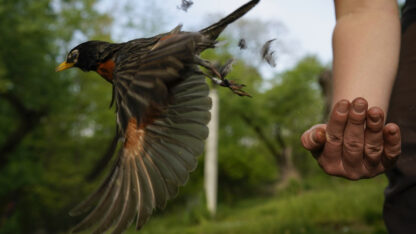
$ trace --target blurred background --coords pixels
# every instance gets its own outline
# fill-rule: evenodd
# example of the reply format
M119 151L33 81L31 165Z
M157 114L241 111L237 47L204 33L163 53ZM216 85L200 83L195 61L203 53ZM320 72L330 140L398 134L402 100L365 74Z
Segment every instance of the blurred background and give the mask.
M246 89L254 98L240 98L226 89L219 89L218 200L216 214L208 211L204 186L204 155L199 158L199 166L191 175L188 184L181 188L177 198L169 202L165 210L156 212L140 233L386 233L382 218L383 190L387 183L384 175L368 180L353 182L324 175L313 158L300 145L300 134L312 125L324 120L330 94L327 88L331 81L331 30L335 23L333 2L326 0L309 1L305 0L279 1L263 0L247 16L230 26L223 34L219 48L205 52L203 58L224 62L231 58L237 59L228 78L248 85ZM66 233L81 217L69 217L67 212L97 187L110 167L106 162L114 145L115 121L114 109L108 109L111 97L111 86L95 73L84 73L75 69L56 74L54 68L64 60L67 52L77 44L91 39L119 42L141 37L149 37L169 30L182 22L186 31L198 30L218 20L247 1L241 0L194 0L194 4L186 11L180 8L181 0L162 1L128 0L0 0L0 233ZM266 41L276 38L272 44L277 66L273 67L263 61L260 55L261 48ZM239 49L238 44L243 37L248 49ZM136 233L132 227L127 233Z

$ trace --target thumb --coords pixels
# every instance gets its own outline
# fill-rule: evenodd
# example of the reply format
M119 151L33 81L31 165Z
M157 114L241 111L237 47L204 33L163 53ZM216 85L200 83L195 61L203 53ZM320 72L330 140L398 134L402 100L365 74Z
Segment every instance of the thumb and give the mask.
M313 126L308 130L303 133L301 137L301 141L304 148L310 151L316 151L322 149L326 142L326 124L318 124Z

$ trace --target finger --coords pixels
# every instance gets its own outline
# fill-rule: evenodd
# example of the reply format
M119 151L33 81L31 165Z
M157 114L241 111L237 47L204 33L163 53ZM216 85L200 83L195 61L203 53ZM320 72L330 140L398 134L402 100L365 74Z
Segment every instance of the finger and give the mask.
M383 130L384 146L384 153L382 159L383 166L387 169L391 167L395 162L398 158L401 153L401 138L400 129L397 125L393 123L390 123L385 126Z
M364 126L366 118L366 113L368 104L366 100L362 98L356 98L352 103L352 107L350 111L348 116L348 120L345 128L343 146L342 163L343 161L344 168L347 173L351 173L353 174L362 172L363 155L364 151Z
M383 149L384 143L383 137L384 117L384 112L378 107L373 107L368 110L367 114L366 123L364 149L364 164L368 170L371 170L378 166L379 166L381 158L384 148Z
M313 126L308 130L302 134L301 141L304 148L312 152L313 151L314 152L318 151L322 149L326 141L326 137L325 134L326 124L318 124Z
M326 132L326 143L324 147L322 155L318 159L318 161L321 166L328 174L335 175L340 175L343 171L341 162L342 154L342 145L344 133L344 129L347 121L350 104L347 100L342 100L336 103L332 111L327 125Z

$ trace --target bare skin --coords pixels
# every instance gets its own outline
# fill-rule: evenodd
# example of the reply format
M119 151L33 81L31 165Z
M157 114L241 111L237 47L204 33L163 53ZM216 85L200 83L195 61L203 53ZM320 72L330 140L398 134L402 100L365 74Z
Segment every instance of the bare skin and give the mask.
M368 110L368 104L366 100L362 98L357 98L351 103L346 100L342 100L336 103L330 115L330 118L327 124L319 124L312 127L303 134L301 138L302 143L305 148L312 152L318 163L327 174L342 177L353 180L365 178L370 178L384 172L392 166L397 159L401 152L401 142L400 129L396 124L392 123L384 125L384 113L380 107L372 107Z
M336 18L336 24L333 34L333 96L332 103L334 104L340 100L345 99L351 101L358 97L362 97L366 99L370 106L378 106L387 114L390 95L398 66L400 42L400 19L396 0L335 0Z
M400 41L400 21L397 0L334 0L337 20L333 35L333 95L332 99L333 107L328 123L313 126L303 134L301 139L303 146L313 154L324 171L328 174L354 180L373 177L384 172L394 164L400 154L401 148L400 128L394 123L385 124L384 116L388 109L389 100L398 65Z

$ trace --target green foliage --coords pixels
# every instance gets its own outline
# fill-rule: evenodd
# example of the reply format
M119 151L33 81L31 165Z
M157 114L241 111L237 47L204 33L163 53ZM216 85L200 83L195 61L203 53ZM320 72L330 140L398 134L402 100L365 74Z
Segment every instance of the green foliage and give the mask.
M287 190L274 197L261 197L254 199L240 201L231 206L227 205L220 206L217 218L212 219L207 216L199 218L199 222L189 222L185 217L189 215L188 210L181 209L172 213L154 216L150 221L140 232L148 234L153 233L262 233L293 233L324 234L347 233L363 234L372 233L386 233L382 220L381 214L383 199L382 190L386 184L385 176L376 179L353 182L331 178L326 176L316 180L307 179L299 184L290 186ZM132 228L128 233L135 233Z
M313 56L308 56L299 61L298 63L293 69L288 71L277 77L273 81L273 87L266 92L266 104L265 108L269 110L276 122L277 122L292 132L299 132L320 120L322 117L320 113L322 112L322 103L320 91L318 85L318 78L324 68L322 64Z
M325 67L314 57L309 55L303 59L292 69L281 74L277 74L273 80L267 82L263 80L257 69L241 60L237 60L232 71L227 78L247 85L246 89L254 98L241 98L226 89L219 87L220 101L219 164L221 193L228 202L235 199L234 193L249 195L261 185L268 184L278 178L278 169L275 155L267 148L265 140L260 137L258 132L261 131L264 136L276 149L281 150L281 146L276 140L280 133L285 145L293 148L294 160L295 164L302 174L307 174L316 168L314 160L300 145L300 135L308 128L322 119L323 102L318 84L318 78ZM204 57L224 63L230 56L225 47L217 53L207 52ZM250 118L250 125L243 117Z
M299 140L302 133L311 126L322 120L323 106L324 105L318 83L319 75L323 72L324 67L315 56L306 56L292 69L276 77L272 82L272 87L265 94L263 108L269 111L263 121L266 120L268 124L268 128L272 130L269 133L271 138L276 138L276 133L274 129L279 128L286 144L292 145L294 150L294 161L301 173L305 174L311 170L311 166L315 164L309 154L303 150Z
M64 54L81 40L94 39L110 40L111 17L98 12L95 7L97 0L64 0L60 1L44 0L0 0L0 95L7 94L17 98L29 112L39 114L39 119L23 114L11 100L0 99L0 150L19 128L33 121L33 127L7 156L5 163L0 165L0 233L64 233L81 217L71 218L67 212L97 187L100 177L92 182L85 179L106 150L115 132L114 110L108 108L111 96L111 86L95 74L72 70L59 73L53 72L56 65L64 59ZM227 78L248 85L245 89L254 98L238 97L226 88L217 87L220 96L219 163L219 214L213 221L206 212L203 182L203 157L199 158L199 167L192 173L187 185L181 189L178 197L169 203L165 211L158 211L156 217L144 228L143 233L296 233L335 233L345 226L363 233L380 224L381 185L365 182L354 184L326 178L315 172L319 169L312 158L300 146L299 137L303 130L321 119L322 101L316 79L324 67L315 57L309 56L299 62L294 68L275 76L272 80L265 81L254 63L243 60L237 60ZM258 128L279 152L282 146L276 141L278 129L282 130L283 141L292 147L296 167L310 179L291 184L277 196L270 198L270 188L279 177L278 163L258 133ZM216 51L210 49L202 57L223 63L231 57L229 47L223 47ZM159 19L152 19L152 23L141 27L153 30ZM247 124L246 117L252 121L252 125ZM354 198L347 194L358 194Z
M23 0L13 1L2 0L0 4L0 61L0 93L16 99L28 111L22 111L18 104L5 98L0 100L0 147L13 138L13 133L24 134L16 149L4 156L6 164L0 167L0 229L7 233L31 233L42 230L55 233L59 230L67 230L72 221L67 214L68 210L91 190L90 184L85 183L84 178L105 148L98 147L107 143L114 133L113 113L107 109L110 99L111 87L90 74L73 71L63 74L54 72L57 62L65 59L62 52L66 51L76 29L79 33L101 35L102 30L96 30L109 21L108 17L98 14L93 7L95 1L52 1L48 0L30 1ZM36 113L41 116L39 120L26 115ZM26 134L21 128L34 125ZM87 20L94 23L94 27L85 24Z
M259 71L254 67L249 65L241 60L236 60L233 66L232 72L226 78L247 85L244 89L254 98L240 97L232 93L229 89L221 87L215 87L219 92L220 108L219 124L220 122L219 133L218 157L219 159L219 195L220 199L230 203L236 198L235 194L241 194L241 197L255 194L255 188L270 182L276 178L276 167L273 162L273 160L256 137L252 129L248 127L241 116L255 114L255 116L263 112L258 108L263 105L261 97L263 95L260 91L263 81ZM224 63L231 57L226 48L222 48L219 52L215 53L211 50L202 55L205 58Z

